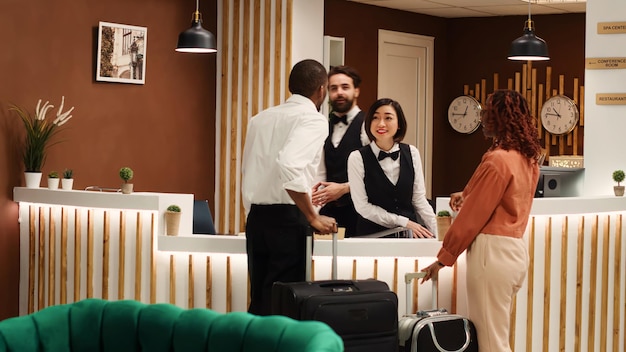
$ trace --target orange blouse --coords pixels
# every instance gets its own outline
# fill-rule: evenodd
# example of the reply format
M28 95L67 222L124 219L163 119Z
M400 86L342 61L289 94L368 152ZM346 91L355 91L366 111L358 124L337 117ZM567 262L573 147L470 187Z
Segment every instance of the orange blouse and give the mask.
M445 236L442 247L437 256L439 261L448 266L453 265L457 258L471 243L477 235L481 233L521 238L525 232L539 176L539 168L537 163L525 157L517 151L511 150L495 149L484 154L480 164L463 190L464 201L462 207Z

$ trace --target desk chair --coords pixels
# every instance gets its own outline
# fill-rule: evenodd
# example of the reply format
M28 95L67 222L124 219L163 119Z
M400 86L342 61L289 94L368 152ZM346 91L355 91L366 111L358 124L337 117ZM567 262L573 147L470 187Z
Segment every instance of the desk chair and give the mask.
M213 221L212 217L207 200L194 200L193 215L193 234L216 234L216 232Z

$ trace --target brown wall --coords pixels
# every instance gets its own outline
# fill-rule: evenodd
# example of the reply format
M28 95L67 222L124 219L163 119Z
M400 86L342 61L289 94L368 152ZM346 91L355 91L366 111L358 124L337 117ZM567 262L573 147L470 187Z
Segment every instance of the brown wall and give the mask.
M198 199L209 199L213 210L214 188L215 72L216 56L175 53L177 35L190 26L195 1L143 0L78 1L70 0L5 0L0 3L0 40L3 44L0 63L0 201L0 320L18 313L19 236L17 218L17 206L12 200L13 187L23 185L23 167L17 146L23 136L23 128L15 115L8 112L8 104L16 104L33 111L38 99L49 100L57 107L64 94L67 106L75 106L73 117L58 136L64 141L52 147L42 171L74 169L74 189L82 189L90 185L105 187L120 187L118 171L121 166L131 166L135 172L134 183L136 191L148 191L194 193ZM103 21L148 27L145 85L95 82L98 21ZM216 1L201 1L206 27L216 34Z
M506 78L513 78L515 71L521 72L522 63L506 60L511 41L522 35L525 16L447 19L400 11L342 0L325 0L325 34L345 38L345 63L359 69L363 79L359 104L365 110L377 99L378 29L383 29L435 37L434 121L433 172L433 196L447 195L462 188L479 162L482 155L489 145L479 130L470 135L459 134L452 129L447 120L447 107L454 97L463 94L463 85L468 84L472 87L482 79L487 79L487 92L493 91L493 74L498 72L500 79L500 88L506 87ZM551 57L551 61L533 64L538 70L538 82L545 81L545 68L549 65L553 70L552 87L558 87L558 74L566 75L565 93L571 97L574 76L580 78L580 84L584 84L584 52L585 14L569 14L567 15L533 16L537 35L547 41ZM355 21L346 21L347 17Z

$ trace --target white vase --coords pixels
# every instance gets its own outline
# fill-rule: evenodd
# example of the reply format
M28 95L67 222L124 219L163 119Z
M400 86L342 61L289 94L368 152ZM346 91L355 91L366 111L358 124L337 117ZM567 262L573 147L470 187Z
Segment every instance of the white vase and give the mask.
M41 180L42 174L41 172L25 172L25 176L26 186L28 188L39 188Z
M64 190L72 190L73 186L73 179L71 179L63 178L62 180L61 178L61 183L63 191Z
M47 181L48 189L54 190L57 190L59 186L60 179L58 178L48 178L48 183Z

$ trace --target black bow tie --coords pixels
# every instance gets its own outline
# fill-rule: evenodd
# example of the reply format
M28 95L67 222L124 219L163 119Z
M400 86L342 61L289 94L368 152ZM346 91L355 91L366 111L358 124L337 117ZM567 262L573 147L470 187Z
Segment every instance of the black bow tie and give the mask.
M347 115L341 116L341 117L334 114L332 114L331 117L331 121L333 125L337 124L337 123L341 122L346 125L348 124L347 117Z
M397 150L397 151L389 153L382 151L380 151L378 155L378 159L379 161L385 159L386 157L390 157L394 161L398 159L399 155L399 150Z

